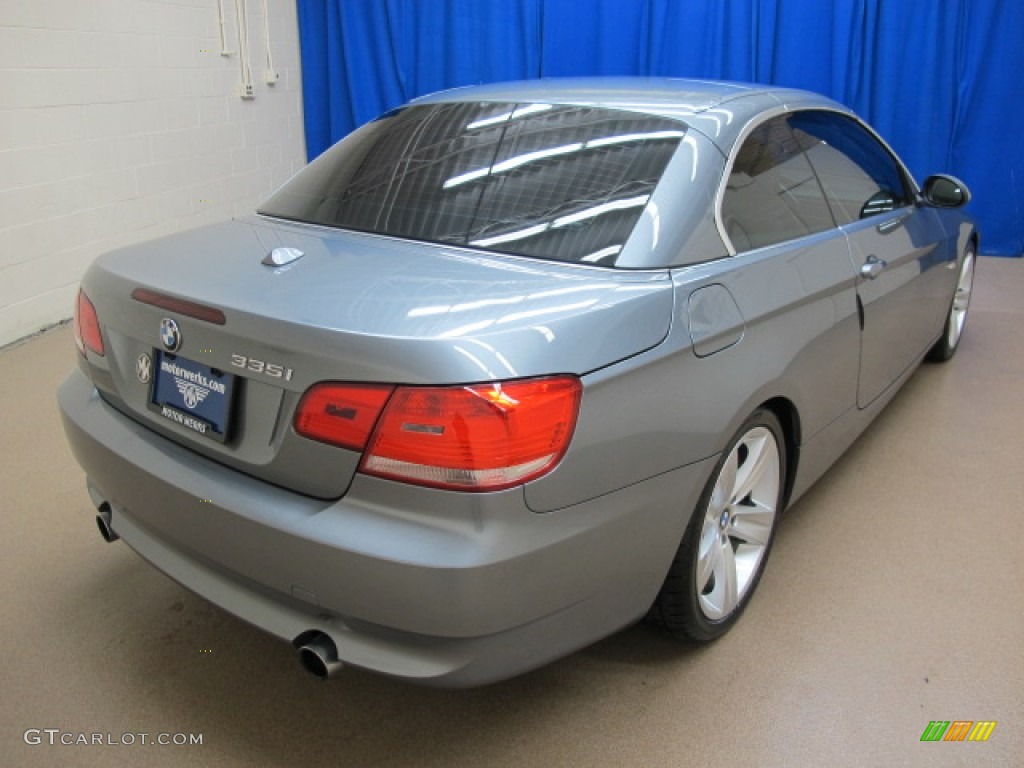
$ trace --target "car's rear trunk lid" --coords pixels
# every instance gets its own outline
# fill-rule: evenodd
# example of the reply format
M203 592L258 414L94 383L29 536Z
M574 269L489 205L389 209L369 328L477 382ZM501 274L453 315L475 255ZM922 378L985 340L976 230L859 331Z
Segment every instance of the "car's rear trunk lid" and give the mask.
M301 394L317 381L382 382L392 384L452 384L511 379L556 373L584 374L647 350L665 338L672 318L672 287L665 271L630 272L536 260L285 223L254 216L168 237L101 256L87 274L82 286L96 306L107 347L105 358L90 357L93 378L107 402L172 439L230 466L300 492L324 498L342 496L359 464L359 454L299 437L290 426ZM297 249L303 256L283 266L267 266L260 261L278 246ZM180 299L223 313L223 321L197 318L191 308L169 305L161 298ZM181 344L170 354L166 319L173 322Z

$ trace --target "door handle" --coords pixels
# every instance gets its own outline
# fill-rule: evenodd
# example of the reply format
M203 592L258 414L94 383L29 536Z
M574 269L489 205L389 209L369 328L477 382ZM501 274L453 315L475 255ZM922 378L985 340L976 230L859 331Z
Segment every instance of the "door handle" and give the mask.
M887 262L874 256L869 256L866 261L862 266L860 272L861 276L866 279L873 280L887 267Z
M910 217L911 213L906 213L898 217L891 219L880 224L875 229L881 234L886 234L898 228Z

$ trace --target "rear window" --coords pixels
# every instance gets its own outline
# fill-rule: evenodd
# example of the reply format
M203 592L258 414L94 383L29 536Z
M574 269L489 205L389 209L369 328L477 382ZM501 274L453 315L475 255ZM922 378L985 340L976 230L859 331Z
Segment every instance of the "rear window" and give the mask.
M451 103L406 107L367 124L327 151L280 188L258 211L265 215L333 227L565 261L613 265L687 128L681 122L637 113L599 108L527 103Z

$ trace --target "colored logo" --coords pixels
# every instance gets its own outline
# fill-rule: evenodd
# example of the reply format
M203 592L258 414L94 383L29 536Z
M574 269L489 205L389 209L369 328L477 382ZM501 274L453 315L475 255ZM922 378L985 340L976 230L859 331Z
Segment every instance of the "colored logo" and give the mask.
M167 318L161 319L160 330L160 336L161 342L166 350L170 352L174 352L180 347L182 340L181 334L177 324L173 319Z
M997 723L996 721L930 721L919 741L987 741L991 735Z

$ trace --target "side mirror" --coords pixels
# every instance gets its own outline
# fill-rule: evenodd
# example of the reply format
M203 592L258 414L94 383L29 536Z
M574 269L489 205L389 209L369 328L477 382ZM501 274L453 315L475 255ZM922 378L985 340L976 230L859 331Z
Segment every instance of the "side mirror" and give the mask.
M925 201L931 205L938 207L955 208L965 205L971 198L970 192L965 184L955 177L943 174L937 174L928 177L924 182L922 192Z

